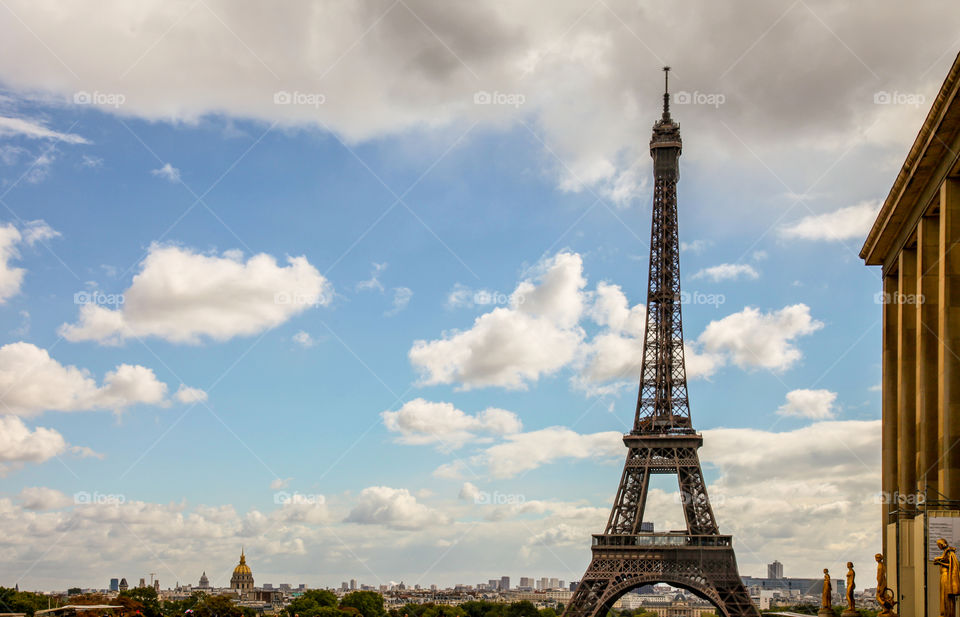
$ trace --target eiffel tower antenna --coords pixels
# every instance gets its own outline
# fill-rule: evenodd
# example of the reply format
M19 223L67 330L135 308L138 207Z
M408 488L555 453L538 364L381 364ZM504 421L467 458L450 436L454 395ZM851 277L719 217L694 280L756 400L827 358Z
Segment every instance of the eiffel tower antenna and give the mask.
M622 438L628 450L625 465L604 534L593 534L592 559L563 617L604 617L622 595L645 584L664 583L689 590L714 604L723 617L760 617L740 578L730 535L721 535L707 493L698 453L704 439L692 427L687 390L682 329L677 194L679 159L682 148L679 126L669 114L669 67L664 67L663 116L654 124L650 144L654 182L646 319L639 388L633 430ZM643 515L652 474L677 475L686 525L683 531L657 532L643 525Z

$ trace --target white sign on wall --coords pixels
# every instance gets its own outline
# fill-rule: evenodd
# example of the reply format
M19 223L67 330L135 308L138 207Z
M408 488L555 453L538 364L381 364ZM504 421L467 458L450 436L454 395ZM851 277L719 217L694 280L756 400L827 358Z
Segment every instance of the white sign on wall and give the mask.
M931 560L941 555L942 551L938 548L936 543L939 538L945 539L950 546L957 547L958 542L960 542L960 517L944 517L930 516L928 524L928 559Z

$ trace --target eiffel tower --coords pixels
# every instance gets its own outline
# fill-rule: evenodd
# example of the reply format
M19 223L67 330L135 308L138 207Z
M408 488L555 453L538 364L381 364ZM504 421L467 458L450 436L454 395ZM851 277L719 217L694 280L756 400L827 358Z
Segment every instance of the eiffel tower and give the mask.
M640 387L633 430L622 438L628 451L622 477L604 533L592 535L592 560L562 617L605 617L612 605L627 592L644 585L664 583L690 591L714 604L724 617L760 617L740 578L730 535L720 535L708 496L697 452L704 440L692 427L687 391L682 332L676 185L679 177L679 157L682 146L678 124L670 117L668 79L669 67L665 67L665 88L662 117L654 125L650 146L655 178L653 204L646 320ZM651 474L676 474L687 527L682 531L659 532L645 531L642 522Z

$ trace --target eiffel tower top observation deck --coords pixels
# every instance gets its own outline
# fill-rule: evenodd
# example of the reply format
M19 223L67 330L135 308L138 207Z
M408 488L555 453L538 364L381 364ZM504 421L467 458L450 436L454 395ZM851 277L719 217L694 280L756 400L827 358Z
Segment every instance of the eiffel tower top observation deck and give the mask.
M662 116L654 125L649 147L654 166L654 183L646 321L642 357L641 379L632 434L693 434L687 391L682 330L677 203L676 187L679 176L679 158L682 147L679 126L670 116L669 101L669 67L664 67L665 87Z

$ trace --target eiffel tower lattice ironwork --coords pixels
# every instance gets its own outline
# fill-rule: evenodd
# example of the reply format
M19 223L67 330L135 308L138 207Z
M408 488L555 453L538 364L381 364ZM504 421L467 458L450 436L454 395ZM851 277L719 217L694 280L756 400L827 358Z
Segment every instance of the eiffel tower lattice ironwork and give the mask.
M704 440L692 427L687 393L682 332L676 185L679 177L679 158L682 146L678 124L670 117L668 79L669 67L665 67L665 89L662 118L654 124L650 146L655 178L653 202L646 326L643 346L641 380L633 430L622 438L628 450L622 477L604 533L592 536L592 559L562 617L602 617L622 595L638 587L660 582L689 590L714 604L724 617L760 617L741 580L730 535L721 535L708 497L697 451ZM650 478L654 474L676 474L687 527L684 531L659 532L645 531L642 525Z

